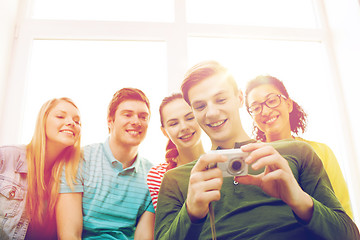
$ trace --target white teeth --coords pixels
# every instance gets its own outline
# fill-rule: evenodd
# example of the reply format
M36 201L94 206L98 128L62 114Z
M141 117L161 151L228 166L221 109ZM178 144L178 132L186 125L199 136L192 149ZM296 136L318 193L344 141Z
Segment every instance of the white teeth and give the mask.
M71 131L69 130L63 130L60 132L67 133L73 135L75 134Z
M135 136L139 135L139 132L137 131L128 131L129 134Z
M217 127L224 123L226 121L223 120L221 121L219 121L215 123L207 124L211 127Z
M278 117L274 117L270 119L265 122L267 124L274 122L277 118Z
M181 139L186 139L191 137L193 135L191 134L187 134L189 135L185 135L181 137L179 138Z

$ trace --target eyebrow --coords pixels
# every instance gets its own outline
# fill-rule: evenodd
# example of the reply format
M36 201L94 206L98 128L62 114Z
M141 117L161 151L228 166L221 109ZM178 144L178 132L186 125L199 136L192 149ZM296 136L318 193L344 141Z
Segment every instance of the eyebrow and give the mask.
M265 96L265 100L261 101L262 102L266 101L269 97L271 95L279 95L276 93L270 93ZM254 101L254 102L249 105L251 106L255 104L260 104L260 102L258 101Z
M177 118L173 118L168 120L167 119L166 123L174 121L178 121L178 119ZM183 116L187 117L192 114L194 113L191 111Z
M168 123L173 121L177 121L179 119L175 118L173 118L166 121L166 123Z
M192 114L194 113L192 112L190 112L186 114L185 117L187 117Z
M64 114L68 114L70 113L64 110L58 109L53 111L56 113L58 113L59 112ZM75 114L74 118L75 117L81 118L80 117L80 115L79 114Z
M228 92L226 90L222 90L214 94L211 98L216 97L220 96L219 95L225 94ZM204 100L196 100L198 101L191 102L191 106L195 105L195 104L204 102Z

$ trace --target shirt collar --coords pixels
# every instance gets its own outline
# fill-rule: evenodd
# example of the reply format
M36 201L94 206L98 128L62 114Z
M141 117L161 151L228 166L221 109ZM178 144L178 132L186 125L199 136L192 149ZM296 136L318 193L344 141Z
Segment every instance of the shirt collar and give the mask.
M120 171L132 171L137 172L135 171L139 168L140 162L139 155L138 153L135 159L135 160L131 166L125 169L123 169L123 167L122 163L115 158L111 151L109 143L109 137L105 140L104 147L106 156L112 167Z
M235 150L236 148L240 148L242 146L247 145L247 144L256 142L256 140L252 139L242 142L235 142L234 146ZM217 150L223 149L219 146L218 145Z

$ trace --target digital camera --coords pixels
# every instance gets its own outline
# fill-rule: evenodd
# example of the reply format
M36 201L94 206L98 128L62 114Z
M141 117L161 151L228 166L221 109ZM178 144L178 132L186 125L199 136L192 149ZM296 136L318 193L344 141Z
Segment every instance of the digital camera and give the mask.
M240 149L225 149L221 150L213 150L209 152L211 153L215 153L223 155L227 157L227 161L225 162L220 162L213 164L209 164L208 168L212 168L216 167L220 168L223 174L223 177L241 176L249 174L248 173L248 164L245 163L245 159L249 154L248 152L244 152Z

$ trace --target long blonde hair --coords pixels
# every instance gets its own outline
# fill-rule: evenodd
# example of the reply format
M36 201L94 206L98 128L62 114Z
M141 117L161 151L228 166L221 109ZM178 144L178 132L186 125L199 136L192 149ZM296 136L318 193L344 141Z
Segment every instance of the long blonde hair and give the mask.
M68 102L77 108L74 102L68 98L55 98L45 102L39 111L33 136L31 141L26 148L26 155L28 167L27 181L28 185L26 204L26 211L34 222L43 223L45 214L49 211L50 217L54 215L56 202L59 190L59 184L64 165L65 167L65 175L67 183L73 188L73 184L76 180L76 175L79 167L80 159L80 135L74 146L66 147L61 154L62 156L59 161L55 162L52 168L50 181L47 185L45 182L45 155L47 140L45 129L47 117L48 117L49 113L59 102L64 101ZM49 194L49 202L44 201Z

